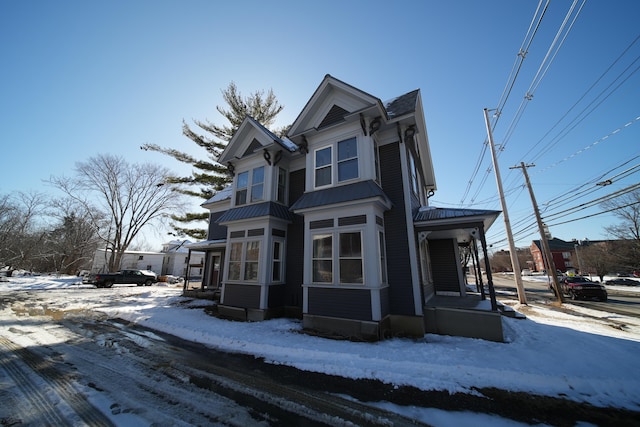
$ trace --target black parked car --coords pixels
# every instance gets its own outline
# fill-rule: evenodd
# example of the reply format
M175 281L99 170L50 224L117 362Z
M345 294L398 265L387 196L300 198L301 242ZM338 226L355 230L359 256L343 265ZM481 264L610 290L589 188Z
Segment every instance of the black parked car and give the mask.
M617 278L619 279L615 279L604 281L605 285L615 285L634 286L640 286L640 281L624 278Z
M592 281L584 277L579 276L565 277L560 283L560 286L563 294L567 295L572 299L596 299L605 302L607 301L607 294L604 285Z

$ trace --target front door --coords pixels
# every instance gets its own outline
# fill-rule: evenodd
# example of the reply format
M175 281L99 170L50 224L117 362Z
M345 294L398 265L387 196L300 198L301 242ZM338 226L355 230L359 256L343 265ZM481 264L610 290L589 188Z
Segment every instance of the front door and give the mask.
M219 288L221 261L222 257L220 252L214 252L216 253L211 253L209 257L208 267L207 287L215 289Z

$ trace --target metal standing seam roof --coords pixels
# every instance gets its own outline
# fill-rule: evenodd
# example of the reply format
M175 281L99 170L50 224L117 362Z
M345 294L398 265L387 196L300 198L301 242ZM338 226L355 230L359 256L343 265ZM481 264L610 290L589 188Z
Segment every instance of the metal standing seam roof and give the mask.
M487 231L502 211L471 209L447 208L423 207L414 214L414 223L421 223L428 228L428 222L437 222L449 224L455 226L458 221L461 225L465 223L465 219L469 219L474 218L482 220L485 229Z
M220 216L216 221L216 223L221 223L268 216L279 218L288 221L293 221L293 215L286 206L273 202L263 202L263 203L247 205L230 209Z
M402 116L406 114L415 112L418 93L420 91L416 89L416 90L410 92L385 102L384 101L384 106L390 119Z
M306 193L295 202L289 209L293 211L309 208L359 200L378 197L382 198L388 206L392 204L390 200L380 187L374 181L368 180L345 185L333 187Z

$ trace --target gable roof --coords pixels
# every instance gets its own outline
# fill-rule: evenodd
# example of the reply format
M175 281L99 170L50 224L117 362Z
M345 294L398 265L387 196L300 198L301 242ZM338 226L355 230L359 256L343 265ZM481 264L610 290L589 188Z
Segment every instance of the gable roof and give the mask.
M276 144L279 148L283 148L287 152L292 153L296 151L298 147L291 140L280 138L253 118L247 115L217 160L219 163L224 164L235 159L238 159L251 154L261 148L265 148Z
M339 108L343 117L348 113L352 115L366 109L374 108L378 110L378 115L387 115L381 101L377 98L328 74L326 74L323 80L302 110L291 126L288 133L292 139L296 136L304 133L312 129L319 129L326 116L335 115L336 108Z

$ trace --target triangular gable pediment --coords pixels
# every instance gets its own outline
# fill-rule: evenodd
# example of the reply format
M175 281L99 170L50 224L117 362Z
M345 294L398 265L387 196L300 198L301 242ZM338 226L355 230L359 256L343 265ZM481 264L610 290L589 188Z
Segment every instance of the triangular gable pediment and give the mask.
M257 150L263 147L269 146L275 143L278 143L289 151L294 151L294 148L287 146L286 142L278 137L251 117L247 116L238 128L236 132L233 136L220 156L218 162L225 164L230 161L242 158L252 154Z
M288 134L292 136L297 135L311 129L318 129L332 124L339 123L346 115L354 113L370 107L378 106L382 109L381 101L377 98L369 94L339 80L327 74L322 82L297 118L292 125Z

